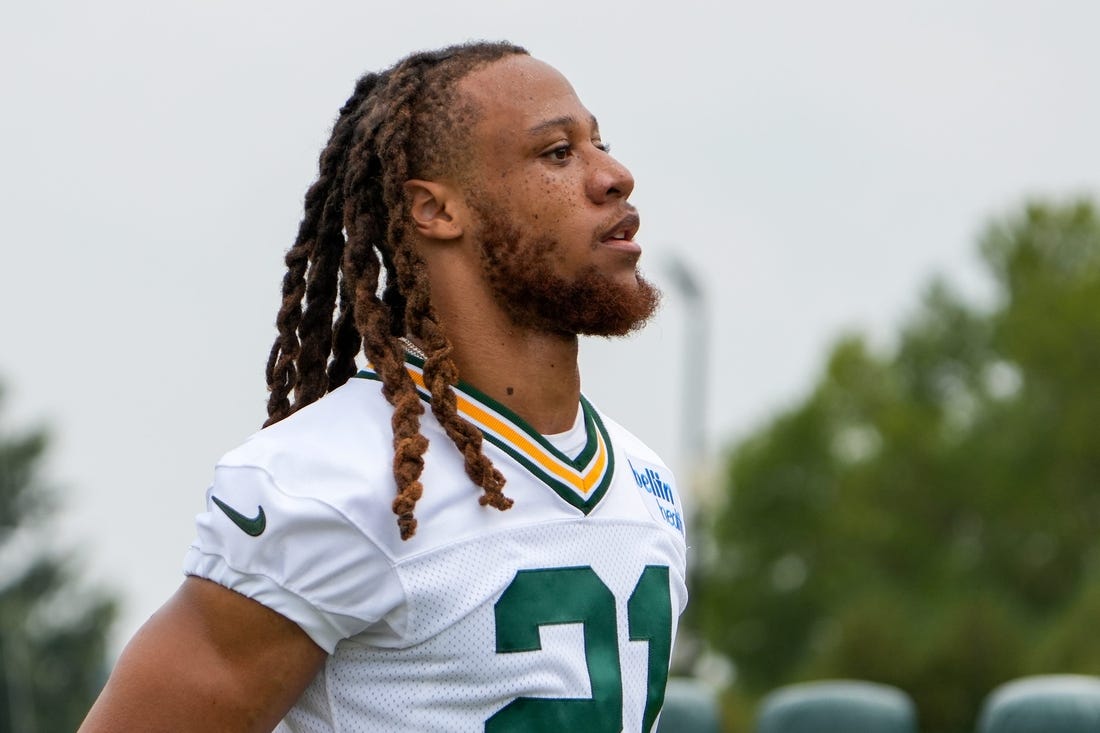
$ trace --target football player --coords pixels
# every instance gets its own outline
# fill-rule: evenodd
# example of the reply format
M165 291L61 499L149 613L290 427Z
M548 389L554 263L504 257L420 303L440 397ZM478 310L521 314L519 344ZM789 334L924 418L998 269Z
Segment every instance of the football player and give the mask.
M635 183L629 171L611 156L595 119L560 72L509 43L475 43L411 55L384 72L362 76L340 113L305 201L305 214L287 258L277 336L268 362L269 418L264 428L218 462L179 591L134 635L82 731L592 731L652 731L661 707L677 619L686 602L683 511L672 474L659 457L580 394L578 335L621 335L640 327L655 309L659 293L637 272L639 215L628 201Z

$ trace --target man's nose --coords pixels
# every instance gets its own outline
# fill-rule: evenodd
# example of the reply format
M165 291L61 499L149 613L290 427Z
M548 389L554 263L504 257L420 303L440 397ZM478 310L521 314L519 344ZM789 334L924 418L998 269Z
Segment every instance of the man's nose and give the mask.
M608 154L601 150L588 181L588 195L593 202L601 204L612 198L618 197L626 200L632 192L635 184L633 176L626 167Z

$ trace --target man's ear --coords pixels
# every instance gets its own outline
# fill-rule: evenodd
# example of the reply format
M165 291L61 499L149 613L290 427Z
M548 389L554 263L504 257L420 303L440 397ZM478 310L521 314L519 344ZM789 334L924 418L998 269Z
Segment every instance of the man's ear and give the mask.
M416 179L405 182L404 187L410 203L410 213L413 224L417 233L426 238L441 240L451 240L463 236L463 224L460 212L461 206L458 198L447 185L436 182Z

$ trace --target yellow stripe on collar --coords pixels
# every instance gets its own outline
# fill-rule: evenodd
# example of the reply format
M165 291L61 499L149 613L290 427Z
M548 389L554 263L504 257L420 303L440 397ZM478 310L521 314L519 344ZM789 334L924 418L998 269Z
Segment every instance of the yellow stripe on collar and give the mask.
M599 444L591 461L582 469L566 465L545 447L528 437L527 431L517 427L513 421L505 418L491 408L482 404L466 394L461 388L456 387L456 406L459 413L484 431L490 431L547 471L568 484L574 490L583 495L588 494L599 481L607 464L607 445L597 430L596 436ZM424 391L428 391L421 370L414 365L406 364L408 371L415 384Z

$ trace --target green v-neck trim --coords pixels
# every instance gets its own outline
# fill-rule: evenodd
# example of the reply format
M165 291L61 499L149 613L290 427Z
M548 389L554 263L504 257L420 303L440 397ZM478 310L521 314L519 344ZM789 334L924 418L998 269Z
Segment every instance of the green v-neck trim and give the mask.
M512 410L470 385L460 382L455 387L459 413L478 428L485 440L495 446L552 489L570 505L587 514L595 507L606 493L613 478L615 461L610 436L597 411L584 396L579 396L586 436L585 448L574 458L562 452ZM409 354L405 364L422 400L430 403L430 395L422 380L423 360ZM363 369L355 377L380 381L380 376L372 370Z

